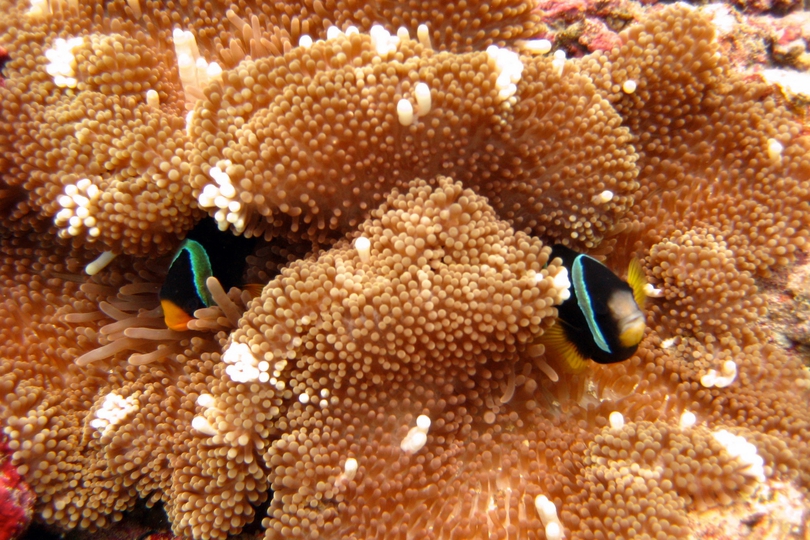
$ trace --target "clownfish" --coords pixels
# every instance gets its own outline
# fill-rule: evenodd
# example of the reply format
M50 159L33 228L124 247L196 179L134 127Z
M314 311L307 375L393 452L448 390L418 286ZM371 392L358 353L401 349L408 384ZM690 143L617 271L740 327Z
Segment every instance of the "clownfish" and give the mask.
M588 358L600 364L616 363L630 358L636 351L645 331L645 316L641 309L646 299L646 281L639 262L635 258L630 263L627 283L621 279L603 264L590 256L576 252L564 246L556 245L552 247L551 259L560 258L569 275L569 297L558 307L558 320L537 341L543 344L547 355L560 358L570 371L577 372L585 368Z
M181 244L170 263L166 277L158 296L163 310L165 323L169 329L180 331L187 330L189 322L194 319L193 315L196 310L212 306L214 301L206 285L206 280L212 276L217 278L225 291L234 286L254 289L259 286L243 284L242 279L247 257L253 250L257 238L237 237L226 231L220 231L212 218L206 218L197 224L188 234Z

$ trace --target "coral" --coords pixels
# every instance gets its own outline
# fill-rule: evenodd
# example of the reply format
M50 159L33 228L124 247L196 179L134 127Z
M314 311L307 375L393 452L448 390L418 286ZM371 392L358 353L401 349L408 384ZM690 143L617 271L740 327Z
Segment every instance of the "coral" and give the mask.
M699 539L724 538L738 538L754 534L763 539L774 540L798 533L803 527L807 505L806 496L789 484L771 481L760 486L749 496L729 506L717 507L701 512L696 512L690 515L690 523L694 538Z
M687 522L684 509L690 506L699 510L715 503L714 498L726 504L738 495L737 490L751 491L754 484L744 471L704 427L686 427L670 426L664 423L636 422L617 426L607 426L590 441L583 462L584 468L577 481L575 495L567 501L574 510L562 512L563 523L577 523L583 536L609 536L611 532L634 530L638 534L656 535L659 530L669 537L683 537Z
M654 317L662 325L655 328L657 334L664 338L686 335L702 340L713 339L708 336L728 336L739 343L745 343L749 325L766 314L761 299L756 294L757 289L751 272L737 270L733 254L722 239L700 230L693 230L686 234L674 236L666 241L655 244L650 248L649 257L652 277L661 289L661 300L651 307Z
M539 18L549 29L542 35L554 43L554 47L564 51L571 56L582 56L583 53L592 52L597 50L608 51L621 44L618 32L634 21L643 19L643 12L641 6L628 0L616 0L593 2L586 0L544 0L538 3Z
M631 203L636 187L635 154L606 104L577 74L561 75L548 58L520 59L513 53L499 50L465 54L435 53L414 39L353 34L295 49L283 56L245 62L206 88L206 97L195 111L190 129L195 148L192 157L191 181L201 207L208 208L223 228L231 226L237 233L304 236L323 243L329 236L340 238L359 224L393 187L402 187L415 177L428 177L439 170L488 196L495 209L519 228L528 228L545 239L581 247L595 247ZM416 111L406 123L398 111L403 102ZM388 49L381 49L383 40L400 40ZM595 197L606 190L613 195L605 202ZM425 85L426 99L419 98L419 86ZM511 82L502 80L514 68Z
M64 515L64 524L88 526L97 520L103 524L107 515L118 513L134 498L134 493L119 486L84 504L93 483L103 484L109 478L91 450L82 451L82 422L93 402L94 392L104 384L105 372L80 370L72 361L82 349L93 344L93 320L77 330L62 319L66 312L89 307L89 303L80 290L76 259L64 259L70 251L32 234L24 238L3 238L3 337L3 391L5 396L4 428L12 458L22 476L30 481L37 496L37 513L47 520L55 513ZM81 478L82 489L70 489L70 483L76 485ZM23 443L21 434L33 437Z
M153 263L159 271L150 270L147 261L119 257L98 276L88 279L80 273L84 262L63 241L32 233L23 237L3 236L2 290L3 348L4 429L13 460L22 476L32 481L40 518L68 529L78 526L94 530L118 519L135 504L138 491L152 502L163 501L172 483L168 462L182 444L184 430L189 431L195 397L186 394L200 391L207 376L211 377L210 353L220 350L231 326L227 311L244 310L244 300L239 290L214 295L218 305L201 312L193 332L179 333L165 329L156 293L167 261ZM262 257L255 272L269 268Z
M19 27L11 26L4 34L5 42L14 41L16 51L31 51L31 61L23 54L16 54L5 64L6 80L2 94L3 116L0 142L4 188L4 226L11 229L42 228L52 221L64 237L74 237L100 251L127 252L140 255L166 251L200 214L193 204L189 188L181 183L184 172L180 164L186 141L178 81L160 71L160 66L169 62L168 50L154 50L154 43L141 33L128 35L110 31L100 33L78 25L93 14L85 13L75 19L69 39L53 36L44 41L39 36L49 25L35 16L20 15Z
M32 491L23 480L11 461L8 449L4 447L0 459L0 540L12 540L19 537L32 521L35 498Z
M107 528L141 504L164 509L176 534L197 539L222 538L260 527L271 538L604 538L643 535L674 539L701 529L695 516L734 511L776 485L803 501L810 486L810 376L799 355L772 339L766 296L807 252L810 226L810 140L776 89L737 71L722 52L741 44L714 29L728 12L677 5L642 12L626 2L604 2L600 11L586 3L484 2L186 2L0 1L0 45L7 54L0 91L0 390L0 418L13 464L36 496L35 519L62 530ZM547 356L537 338L552 323L569 278L549 256L551 243L562 243L602 259L619 274L635 256L648 278L648 328L636 354L625 362L570 372ZM178 241L207 213L234 234L262 237L246 261L243 289L206 281L216 305L197 311L186 333L166 329L157 296ZM545 28L540 20L558 16L580 26ZM543 34L582 58L548 51Z
M774 280L764 292L768 307L768 319L778 342L782 343L786 346L797 346L807 359L807 348L810 344L810 268L805 257L800 263L792 267L791 271L778 274Z
M638 166L644 178L639 202L630 213L648 232L649 241L656 241L693 228L702 228L724 240L733 251L739 269L766 275L768 267L786 264L807 241L808 210L806 187L810 166L806 151L808 140L799 123L781 106L768 87L733 76L717 49L711 24L683 7L633 27L623 35L625 44L608 55L597 53L585 60L583 67L594 76L595 83L621 114L639 154ZM634 92L622 91L622 85L630 79L635 83ZM632 54L643 43L649 54ZM672 60L665 66L659 66L661 56ZM663 25L671 31L660 32ZM659 222L666 215L668 223Z
M381 413L380 418L395 442L411 455L425 444L409 443L400 431L422 413L433 419L426 422L441 425L453 419L441 405L409 404L408 393L416 392L411 401L427 400L432 393L448 395L461 393L484 364L504 364L500 371L510 371L520 352L552 314L566 271L553 264L544 269L549 253L538 240L512 230L481 197L446 178L438 178L434 189L423 181L416 182L407 193L393 195L355 232L353 242L343 241L317 258L304 259L283 269L245 315L222 356L221 381L213 387L193 425L201 432L198 448L200 479L192 482L203 486L212 481L231 491L245 476L254 487L241 488L250 502L262 501L274 468L272 514L280 517L267 526L285 538L296 531L287 531L280 516L297 512L295 500L306 495L340 507L341 491L352 488L351 478L339 479L339 466L345 467L346 458L359 459L364 470L390 467L367 464L350 440L341 441L339 432L321 436L315 425L333 425L352 409L369 406L357 394L372 396L383 390L403 401L400 425ZM218 493L203 497L197 491L188 495L190 515L180 519L194 536L204 535L211 520L229 521L236 530L252 516L252 508L220 506ZM312 458L321 471L314 479L305 461L299 467L283 467L290 444L306 446L313 455L333 456L331 461ZM312 523L309 533L339 529L340 513L329 512L315 519L310 509L301 509L300 518ZM504 393L515 392L514 372L507 389L493 385L498 401L505 403ZM468 397L469 401L492 401L493 395ZM420 393L410 388L414 380L425 381ZM378 454L396 462L402 452ZM343 446L353 454L344 457L336 451ZM293 490L303 483L312 487Z

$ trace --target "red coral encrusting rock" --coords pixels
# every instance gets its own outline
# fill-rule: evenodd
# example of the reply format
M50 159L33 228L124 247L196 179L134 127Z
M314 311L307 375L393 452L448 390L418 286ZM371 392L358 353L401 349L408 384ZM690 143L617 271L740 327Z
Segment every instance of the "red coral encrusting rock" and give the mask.
M32 520L34 512L35 495L11 462L11 454L4 436L0 449L0 540L13 540L17 538L25 531Z

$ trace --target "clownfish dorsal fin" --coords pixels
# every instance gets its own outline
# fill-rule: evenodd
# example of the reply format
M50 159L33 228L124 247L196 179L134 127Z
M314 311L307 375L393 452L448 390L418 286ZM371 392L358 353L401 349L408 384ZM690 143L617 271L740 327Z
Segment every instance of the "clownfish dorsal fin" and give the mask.
M576 373L582 372L587 366L587 361L565 334L561 321L558 319L552 326L545 330L543 334L537 338L536 342L545 345L545 354L561 363L569 372Z
M260 296L262 292L265 285L257 283L252 283L243 285L243 290L246 290L250 294L251 298L256 298Z
M163 299L160 301L164 315L164 320L168 328L177 331L184 331L188 329L188 323L194 318L170 300Z
M646 291L647 283L648 283L640 262L638 258L634 257L630 262L628 268L628 273L627 282L630 286L633 292L633 296L639 308L643 308L647 297Z

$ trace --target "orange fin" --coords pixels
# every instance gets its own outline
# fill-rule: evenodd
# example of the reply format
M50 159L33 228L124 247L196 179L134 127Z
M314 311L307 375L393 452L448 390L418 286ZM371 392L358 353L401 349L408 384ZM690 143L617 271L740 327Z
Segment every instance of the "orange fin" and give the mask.
M536 342L545 345L545 355L551 359L555 360L560 364L565 367L567 371L574 373L582 372L587 366L587 359L583 357L572 342L567 338L559 320L559 319L539 337Z
M260 297L265 285L263 284L252 283L250 284L245 284L242 289L248 291L252 298Z
M186 313L185 311L169 300L164 299L160 301L163 309L165 323L168 328L177 331L186 331L188 328L188 323L195 318Z
M647 280L639 260L634 257L630 262L628 269L628 274L627 281L633 291L634 298L639 308L643 308L647 295L645 291L647 284Z

